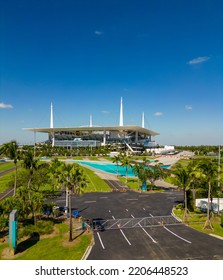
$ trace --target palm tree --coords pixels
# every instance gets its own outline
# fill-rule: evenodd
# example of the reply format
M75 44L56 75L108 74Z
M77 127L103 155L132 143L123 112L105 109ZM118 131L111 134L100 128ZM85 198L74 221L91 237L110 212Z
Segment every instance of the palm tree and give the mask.
M132 170L135 175L136 177L137 175L138 181L138 192L140 189L140 175L142 172L144 168L141 164L134 164L132 168Z
M49 173L48 173L50 178L52 179L52 186L54 192L56 186L58 185L57 180L58 182L59 168L61 166L61 162L57 159L59 158L53 158L55 159L51 160L49 167Z
M38 159L35 159L33 154L31 150L28 150L24 155L23 161L23 165L25 169L29 170L30 177L28 183L28 191L30 188L31 181L33 177L34 170L37 170L38 166L38 161L39 163Z
M72 241L72 203L71 199L73 193L78 194L82 194L84 191L84 189L87 185L87 181L85 175L83 171L78 164L62 164L60 168L60 171L59 182L69 190L69 212L70 226L69 237L69 241Z
M218 175L218 167L216 163L210 160L205 160L207 161L202 161L199 165L199 167L203 175L208 186L208 194L207 213L207 217L206 221L204 225L204 229L210 229L212 230L213 228L211 224L210 217L210 210L211 194L212 186L217 179Z
M184 212L183 219L184 221L187 217L188 212L187 199L187 191L190 187L191 180L190 175L189 169L187 167L183 166L179 163L177 164L176 164L173 172L174 176L173 181L174 179L174 184L183 189L184 193L184 205L185 210Z
M149 169L153 172L151 172L150 183L151 181L151 187L153 186L155 181L158 180L165 178L167 176L167 172L169 171L163 169L165 168L162 168L162 163L158 163L156 164Z
M116 164L116 173L118 177L118 167L120 160L121 162L121 157L118 155L114 156L114 158L112 160L112 162Z
M131 161L129 157L125 156L121 159L121 166L124 166L126 169L126 184L128 180L128 170L132 165L131 166Z
M15 172L14 189L14 196L15 196L17 184L17 162L18 162L20 158L18 150L18 145L16 141L11 141L11 142L3 144L0 148L0 155L4 154L4 155L12 160L13 160L15 167Z

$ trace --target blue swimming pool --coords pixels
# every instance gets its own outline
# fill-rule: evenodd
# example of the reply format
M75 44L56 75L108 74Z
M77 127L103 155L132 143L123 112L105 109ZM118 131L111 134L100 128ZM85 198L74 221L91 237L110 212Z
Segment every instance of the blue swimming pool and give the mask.
M102 171L109 172L107 173L117 174L121 176L125 176L126 174L126 167L122 166L118 166L117 168L116 164L110 163L93 162L92 160L92 162L77 160L79 161L73 161L81 164L86 165L93 168L98 169ZM132 170L132 168L129 168L128 171L128 176L135 176Z
M96 169L113 174L117 174L120 176L126 176L126 167L124 166L117 166L116 164L110 163L95 162L91 161L74 160L74 162L88 166ZM128 176L131 177L135 177L135 175L133 172L131 167L129 168L128 169ZM161 167L166 168L170 167L168 166L170 165L164 165Z

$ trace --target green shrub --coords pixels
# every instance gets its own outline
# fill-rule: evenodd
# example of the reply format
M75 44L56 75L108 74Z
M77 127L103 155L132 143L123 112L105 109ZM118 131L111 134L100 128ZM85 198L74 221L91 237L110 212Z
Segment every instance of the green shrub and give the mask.
M175 206L177 207L174 208L179 209L181 210L184 209L184 204L182 203L179 204Z
M18 233L18 237L21 238L25 236L32 236L36 234L36 233L40 234L38 235L49 234L53 232L53 229L54 225L53 221L47 220L41 220L36 223L36 225L30 224L20 227Z

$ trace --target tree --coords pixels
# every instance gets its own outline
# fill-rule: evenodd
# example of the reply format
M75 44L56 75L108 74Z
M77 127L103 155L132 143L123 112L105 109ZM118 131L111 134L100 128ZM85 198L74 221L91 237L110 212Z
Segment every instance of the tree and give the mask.
M150 168L150 177L151 187L154 186L155 181L158 180L165 178L167 175L167 170L164 170L164 168L162 168L162 163L158 163L156 164Z
M15 172L14 189L14 197L16 193L17 183L17 162L19 161L20 157L18 150L18 145L16 141L11 141L11 142L3 144L0 148L0 155L4 154L4 155L12 160L13 160L15 167Z
M140 182L141 176L140 176L143 171L144 167L140 164L134 164L132 168L132 170L135 175L138 179L138 190L140 190Z
M183 166L179 163L177 164L176 164L173 172L174 176L173 181L174 179L174 184L178 186L179 188L183 189L184 193L184 206L185 210L184 212L183 219L184 221L187 217L188 212L187 199L187 191L189 190L191 181L189 169L187 167Z
M121 159L121 166L124 166L126 169L126 184L128 180L128 170L132 165L131 166L131 161L129 157L125 156Z
M210 229L212 230L213 228L211 224L210 217L210 210L211 194L212 186L217 179L218 173L218 167L216 163L210 160L204 160L206 161L202 161L199 165L199 167L206 182L208 186L208 194L207 213L207 217L206 221L204 225L204 229Z
M82 170L78 164L63 164L59 167L60 169L60 173L58 182L62 185L66 187L65 188L69 190L69 214L70 224L69 237L69 241L72 241L72 204L71 197L72 199L72 194L81 194L84 192L84 188L87 186L87 182L83 169Z
M38 159L35 159L31 150L28 150L25 154L23 160L23 165L25 169L29 170L30 177L28 183L28 190L30 189L31 179L32 181L34 170L37 170L38 168Z
M120 160L121 162L121 157L118 155L114 156L114 158L112 160L112 162L116 164L116 173L118 177L118 167Z
M60 165L61 167L61 162L57 159L59 158L53 158L55 159L51 160L49 167L49 177L50 177L52 181L52 187L54 192L55 188L58 185L57 181L58 183L59 169Z

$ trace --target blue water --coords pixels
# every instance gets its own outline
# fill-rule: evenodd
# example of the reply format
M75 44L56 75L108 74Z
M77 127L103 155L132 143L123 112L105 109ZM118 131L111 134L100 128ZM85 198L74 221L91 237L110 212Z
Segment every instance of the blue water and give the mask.
M126 167L124 166L118 166L117 168L117 165L112 163L104 163L92 162L77 160L79 161L74 160L74 162L76 162L80 164L86 165L91 167L97 169L110 173L114 174L118 174L120 176L126 176ZM128 176L131 177L135 177L135 175L133 172L131 167L129 168L128 169ZM163 165L162 167L164 168L168 168L170 166L168 165ZM117 171L118 169L118 173Z
M86 165L103 171L114 174L117 174L121 176L126 176L126 167L122 166L118 166L118 174L117 172L117 168L116 164L108 163L100 163L94 162L78 161L74 161L80 164ZM128 169L128 176L135 176L133 172L131 167L129 168Z

